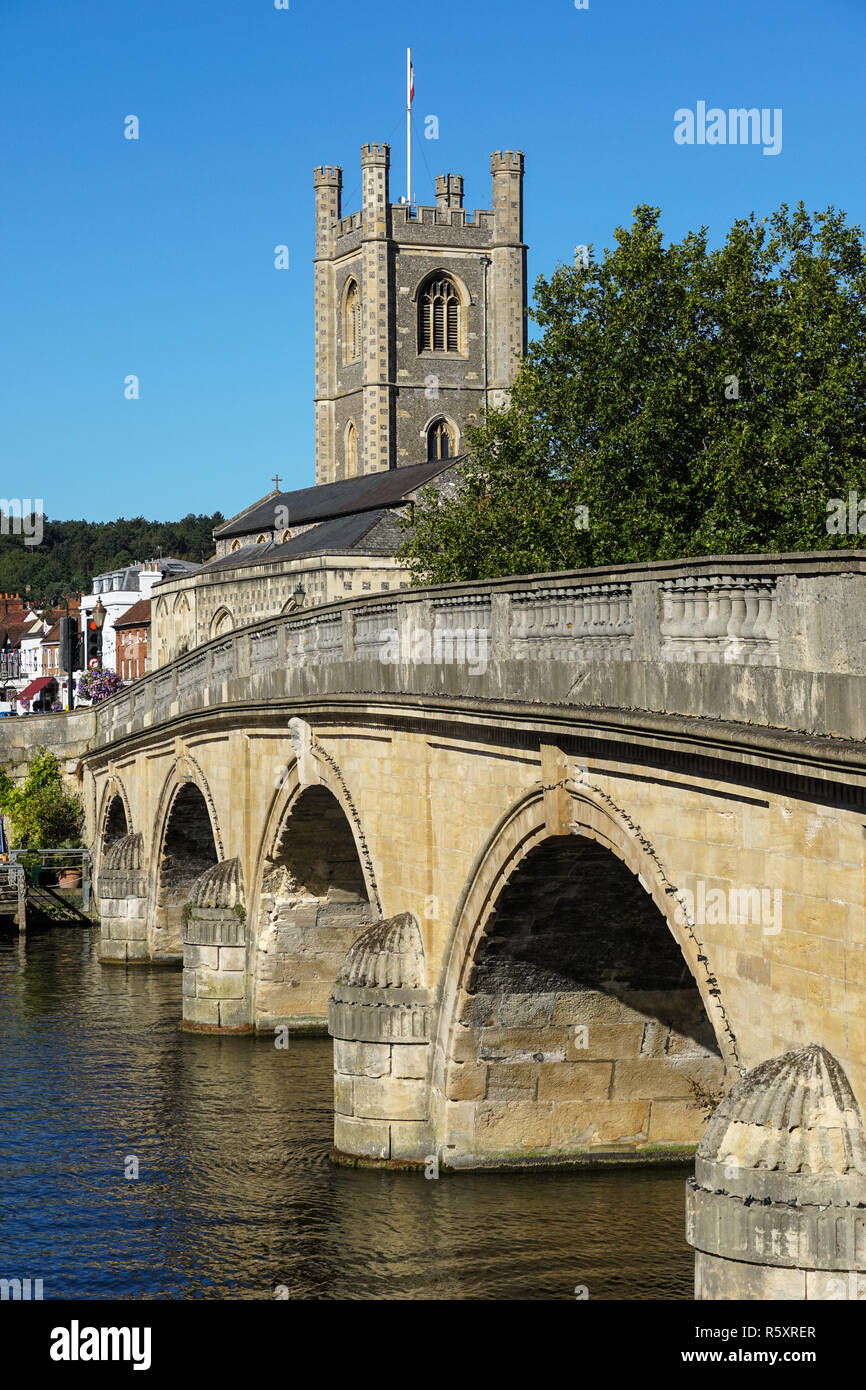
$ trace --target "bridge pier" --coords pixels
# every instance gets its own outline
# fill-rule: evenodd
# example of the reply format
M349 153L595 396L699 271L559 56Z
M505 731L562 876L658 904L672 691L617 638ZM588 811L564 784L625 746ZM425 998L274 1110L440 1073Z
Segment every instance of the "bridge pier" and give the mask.
M100 908L100 939L99 958L102 963L113 964L147 963L150 957L147 928L147 877L142 869L143 841L141 833L130 833L115 841L107 850L97 882Z
M182 1025L183 1031L249 1033L253 1031L251 983L242 873L239 860L235 858L221 863L203 873L193 885L184 915L183 936L183 1003Z
M424 950L418 923L410 912L376 923L353 944L339 973L329 1005L329 1029L334 1039L335 1106L335 1155L387 1160L416 1161L420 1166L432 1150L432 1132L429 1119L429 1074L431 997L425 983Z
M840 1062L821 1046L813 1045L760 1063L734 1086L712 1116L697 1152L694 1177L687 1185L687 1239L695 1250L695 1300L862 1300L866 1295L866 1136L856 1100Z

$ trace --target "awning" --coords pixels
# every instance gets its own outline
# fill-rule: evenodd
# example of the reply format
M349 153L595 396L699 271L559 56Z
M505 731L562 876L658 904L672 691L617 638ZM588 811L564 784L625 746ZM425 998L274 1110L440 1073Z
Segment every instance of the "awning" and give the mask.
M39 693L48 686L56 682L54 677L42 677L33 681L22 691L17 696L17 700L30 699Z

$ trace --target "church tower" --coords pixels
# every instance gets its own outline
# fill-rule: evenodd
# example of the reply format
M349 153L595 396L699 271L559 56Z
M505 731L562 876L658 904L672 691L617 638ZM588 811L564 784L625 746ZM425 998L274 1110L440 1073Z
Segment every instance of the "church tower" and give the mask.
M523 241L523 153L508 151L492 155L492 209L465 212L463 178L451 173L436 178L436 206L391 205L389 192L390 146L375 143L362 146L362 208L348 216L342 216L342 169L328 165L315 170L316 246L315 271L315 443L317 484L462 454L466 427L486 407L504 404L526 346L526 247Z

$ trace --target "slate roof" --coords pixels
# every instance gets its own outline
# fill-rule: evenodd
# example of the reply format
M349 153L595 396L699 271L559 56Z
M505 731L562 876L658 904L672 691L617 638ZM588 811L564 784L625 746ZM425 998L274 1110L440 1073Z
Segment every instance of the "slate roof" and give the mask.
M275 511L279 506L288 509L288 526L304 525L361 512L398 506L413 492L460 461L456 459L436 460L287 492L274 491L214 530L215 539L231 538L273 530L275 526Z
M114 624L114 629L136 627L149 625L151 621L151 599L138 599Z
M144 569L144 562L139 561L134 564L103 572L95 576L93 580L94 587L93 592L111 592L105 589L97 590L95 586L99 583L121 577L120 589L126 592L136 591L140 588L140 577ZM169 556L150 561L151 571L155 565L165 579L173 579L183 577L196 571L200 568L199 564Z
M399 524L387 508L373 510L331 519L314 526L297 537L282 543L269 542L247 544L240 549L206 563L201 569L204 574L260 564L275 563L317 554L333 553L392 556L404 537Z

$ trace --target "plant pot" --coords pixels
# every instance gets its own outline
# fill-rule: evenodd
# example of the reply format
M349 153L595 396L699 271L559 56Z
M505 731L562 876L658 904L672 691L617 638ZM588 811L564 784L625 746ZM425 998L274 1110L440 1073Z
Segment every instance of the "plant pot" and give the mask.
M58 886L63 889L72 889L79 888L82 883L82 871L77 868L66 868L59 871L58 880Z

